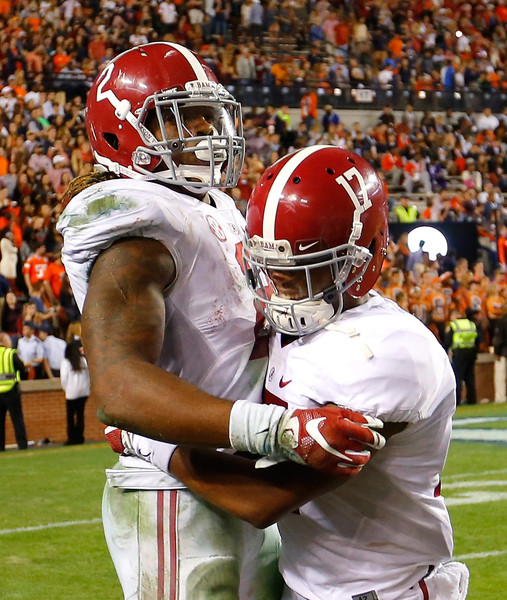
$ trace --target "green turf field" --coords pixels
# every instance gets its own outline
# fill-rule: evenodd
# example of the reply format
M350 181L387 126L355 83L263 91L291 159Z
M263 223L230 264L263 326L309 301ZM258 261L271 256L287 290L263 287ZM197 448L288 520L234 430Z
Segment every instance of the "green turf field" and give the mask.
M100 521L100 506L104 477L103 470L114 462L114 456L106 444L90 444L82 446L39 449L22 452L10 451L0 454L0 600L121 600L122 595L104 543ZM507 405L480 405L471 407L460 407L456 416L453 442L444 475L442 491L448 502L455 530L456 545L455 556L469 564L472 576L469 600L505 600L507 585L507 431Z

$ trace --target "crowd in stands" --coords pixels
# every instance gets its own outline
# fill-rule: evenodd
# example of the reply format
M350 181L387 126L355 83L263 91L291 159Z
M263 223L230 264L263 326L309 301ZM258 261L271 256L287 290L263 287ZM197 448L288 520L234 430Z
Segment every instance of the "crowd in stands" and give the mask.
M493 342L496 321L507 311L507 284L505 270L499 267L489 276L486 272L484 262L478 261L470 265L466 258L459 258L451 251L446 257L438 256L436 260L430 260L429 255L422 247L415 251L410 251L407 244L407 234L403 233L396 242L391 240L383 270L375 288L380 294L391 299L404 309L413 314L430 328L444 346L446 332L453 314L464 317L468 311L477 311L477 319L479 327L480 351L489 352Z
M331 105L319 106L318 87L347 85L452 90L459 88L507 89L506 46L507 3L503 0L462 2L445 0L352 2L297 0L166 0L150 2L103 0L0 0L0 283L1 329L10 334L14 344L27 335L26 322L37 340L49 332L62 339L72 339L79 327L79 314L60 259L61 240L54 227L62 210L61 199L70 179L93 170L93 158L87 138L83 110L86 97L52 89L51 75L93 78L109 59L133 45L159 39L180 42L200 53L223 83L256 81L266 85L298 84L305 87L297 119L291 106L245 107L244 118L247 154L240 182L230 193L243 211L253 186L268 165L291 150L311 144L332 144L353 150L372 162L385 180L389 195L392 221L464 221L476 223L496 256L494 265L425 261L407 268L409 254L403 240L394 240L378 289L420 317L440 336L454 304L461 310L480 304L484 326L484 348L490 344L491 323L499 316L506 298L507 211L503 201L507 191L507 107L498 115L485 105L483 112L416 112L410 104L401 112L386 104L371 126L358 121L349 126ZM46 367L35 376L52 376Z

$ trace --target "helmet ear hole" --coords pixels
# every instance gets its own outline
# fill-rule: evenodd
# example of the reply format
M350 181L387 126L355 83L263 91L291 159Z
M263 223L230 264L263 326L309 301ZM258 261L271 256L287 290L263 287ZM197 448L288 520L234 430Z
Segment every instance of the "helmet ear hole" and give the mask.
M111 133L105 133L104 132L103 137L109 146L115 150L118 150L120 145L119 142L118 138L115 134Z

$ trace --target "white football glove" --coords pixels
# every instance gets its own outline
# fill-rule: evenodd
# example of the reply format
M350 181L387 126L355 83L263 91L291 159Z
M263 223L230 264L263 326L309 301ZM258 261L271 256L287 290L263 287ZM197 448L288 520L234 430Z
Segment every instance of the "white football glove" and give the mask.
M104 430L105 435L111 447L116 453L131 456L136 456L152 464L164 472L169 473L169 464L177 445L159 441L148 438L114 427L106 426Z

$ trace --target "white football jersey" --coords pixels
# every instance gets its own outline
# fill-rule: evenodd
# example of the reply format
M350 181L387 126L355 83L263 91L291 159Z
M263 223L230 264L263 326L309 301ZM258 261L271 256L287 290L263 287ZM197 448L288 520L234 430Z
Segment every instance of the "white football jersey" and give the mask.
M254 343L255 308L243 274L241 252L245 220L229 196L217 190L209 193L216 206L211 205L157 183L127 179L116 179L93 185L76 195L65 209L58 223L58 229L64 237L62 257L78 306L82 310L86 297L89 275L97 256L119 239L131 236L153 238L165 245L175 260L178 275L165 297L166 319L165 337L158 366L194 384L208 393L230 399L245 399L260 401L260 389L266 363L250 360ZM131 458L138 467L152 469L151 465ZM167 474L160 478L166 483L175 481Z
M289 587L308 600L399 599L427 573L429 567L452 557L453 539L449 516L440 492L440 475L448 452L455 402L455 379L447 355L429 329L394 303L372 292L366 303L344 312L325 329L283 346L280 333L272 339L264 400L301 409L331 403L377 417L386 422L407 422L408 426L400 433L392 437L361 472L336 490L316 498L278 522L282 538L281 571Z

